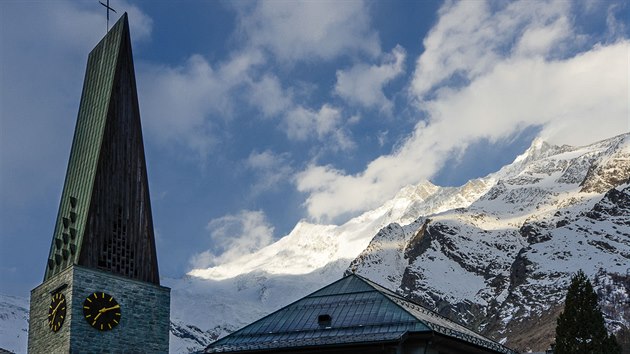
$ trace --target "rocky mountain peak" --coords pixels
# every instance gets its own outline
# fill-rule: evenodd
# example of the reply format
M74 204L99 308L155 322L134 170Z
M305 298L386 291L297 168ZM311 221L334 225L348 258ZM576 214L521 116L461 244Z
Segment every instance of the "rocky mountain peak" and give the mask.
M398 278L401 282L392 288L428 307L521 350L529 348L544 350L552 339L555 319L560 310L568 282L572 273L582 268L590 277L607 278L606 286L596 288L604 295L602 302L609 328L615 331L629 329L630 319L622 309L630 294L624 285L630 278L626 268L630 261L630 213L630 168L629 133L584 147L554 146L540 140L534 141L529 150L500 171L480 180L489 187L468 205L425 218L421 213L415 222L379 234L370 245L370 251L353 260L355 271L378 282L390 283ZM377 246L384 243L385 237L393 247L381 250ZM622 301L613 306L610 302L613 293ZM459 187L457 195L461 197L464 187ZM387 269L387 277L383 277L381 269ZM402 250L396 254L392 255L393 250ZM413 224L415 229L405 229ZM398 236L392 233L400 229Z
M593 280L610 330L619 331L630 329L630 319L626 304L630 298L630 276L627 272L630 254L630 133L581 147L556 146L539 139L511 164L488 176L470 181L459 187L439 187L427 181L402 188L391 200L340 225L320 225L301 221L287 236L256 252L207 269L192 270L184 279L164 279L164 284L172 288L171 352L198 351L211 341L302 297L351 271L362 275L496 340L518 349L545 350L551 339L571 274L581 268ZM15 311L25 327L26 310Z
M419 183L415 185L408 185L402 188L396 195L393 199L401 199L426 200L430 196L436 193L440 188L427 180L424 180Z

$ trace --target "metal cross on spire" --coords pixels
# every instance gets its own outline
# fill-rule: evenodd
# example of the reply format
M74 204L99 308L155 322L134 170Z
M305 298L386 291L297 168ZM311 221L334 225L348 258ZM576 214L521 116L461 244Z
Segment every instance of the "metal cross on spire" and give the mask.
M107 17L106 15L107 21L107 33L109 30L109 14L110 10L116 13L116 12L113 8L109 6L109 0L107 0L106 4L100 1L98 2L102 5L107 9Z

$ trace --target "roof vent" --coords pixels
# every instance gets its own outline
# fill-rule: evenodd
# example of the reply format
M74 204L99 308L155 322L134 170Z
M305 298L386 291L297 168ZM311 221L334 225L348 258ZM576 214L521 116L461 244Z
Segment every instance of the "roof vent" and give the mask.
M322 328L331 328L332 321L332 317L328 314L323 314L318 316L318 323L321 329Z

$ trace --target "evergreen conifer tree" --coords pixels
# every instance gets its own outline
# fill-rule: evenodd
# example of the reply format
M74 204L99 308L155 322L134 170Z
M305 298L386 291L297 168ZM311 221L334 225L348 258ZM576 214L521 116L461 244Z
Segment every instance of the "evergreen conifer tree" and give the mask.
M574 354L579 353L602 354L613 354L622 353L614 335L609 336L605 327L603 316L598 305L597 296L590 282L584 273L580 269L572 278L565 301L565 308L557 320L556 335L556 344L554 354Z

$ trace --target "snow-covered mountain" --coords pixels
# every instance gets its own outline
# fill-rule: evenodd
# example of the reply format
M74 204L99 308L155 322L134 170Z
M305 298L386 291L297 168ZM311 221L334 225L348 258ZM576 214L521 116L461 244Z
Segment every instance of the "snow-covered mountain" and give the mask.
M609 327L615 330L630 326L630 313L628 309L630 254L630 134L626 134L584 147L553 146L537 138L525 153L499 171L456 188L438 187L427 181L403 188L392 200L341 225L315 225L301 221L289 235L255 253L212 268L192 270L186 284L176 281L172 282L174 299L190 299L181 292L193 292L197 303L205 298L207 312L194 318L201 328L225 328L228 324L238 328L338 278L345 272L354 271L440 312L519 349L545 349L554 333L555 318L561 309L566 287L573 272L581 268L596 282ZM173 306L173 320L184 323L191 320L181 307ZM172 349L193 348L191 340L172 337ZM206 337L211 338L218 334L215 330Z
M544 349L551 340L555 326L555 317L560 309L571 274L581 268L592 278L605 283L609 291L617 294L607 317L609 328L617 330L630 325L630 311L628 307L630 254L630 140L628 134L582 148L550 146L538 141L513 164L490 176L496 183L487 193L467 207L419 218L408 230L395 224L388 227L395 232L382 232L371 242L390 246L371 246L350 265L356 271L377 281L387 268L385 281L404 295L519 349ZM397 272L392 267L392 249L396 250Z
M12 352L25 353L28 337L28 312L29 306L28 299L0 294L0 349L4 349Z
M616 331L630 326L630 133L584 147L554 146L538 139L511 164L483 178L470 181L461 187L439 187L427 181L401 189L396 196L379 208L367 212L341 225L319 225L301 221L287 236L258 251L212 268L192 270L184 279L165 279L162 283L172 288L171 313L171 353L182 353L200 350L211 341L294 301L350 272L356 272L517 349L545 349L553 336L555 324L571 274L581 268L591 278L599 295L609 328Z

